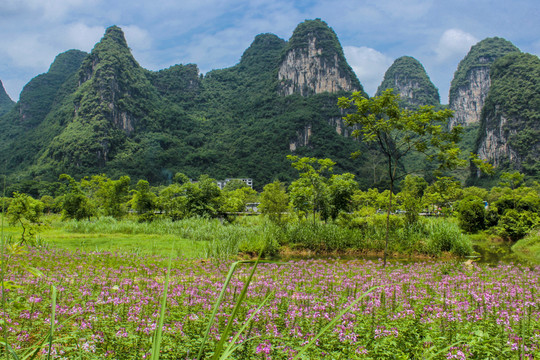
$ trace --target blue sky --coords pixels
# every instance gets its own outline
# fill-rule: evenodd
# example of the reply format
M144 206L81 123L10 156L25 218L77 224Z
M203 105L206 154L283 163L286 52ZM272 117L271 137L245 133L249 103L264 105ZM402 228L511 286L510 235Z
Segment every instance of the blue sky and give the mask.
M235 65L258 33L273 33L288 41L296 26L306 19L320 18L328 23L338 35L349 63L353 68L368 94L373 95L382 80L384 73L396 58L406 55L412 56L421 61L434 84L438 87L443 103L447 103L449 85L458 63L475 43L487 37L499 36L511 41L523 51L540 55L540 6L537 0L380 0L376 1L352 0L345 1L303 0L157 0L150 1L123 0L0 0L0 79L12 99L17 100L22 87L33 77L46 71L57 54L73 48L89 52L108 26L117 25L123 29L134 56L144 68L158 70L176 64L196 63L202 72Z

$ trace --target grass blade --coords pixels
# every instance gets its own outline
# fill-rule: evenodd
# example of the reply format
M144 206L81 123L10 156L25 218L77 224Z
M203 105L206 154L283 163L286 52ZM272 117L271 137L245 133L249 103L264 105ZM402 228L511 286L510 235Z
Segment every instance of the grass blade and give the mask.
M251 315L248 319L239 330L235 336L233 338L225 350L220 358L220 360L225 359L229 356L239 347L234 345L239 337L247 327L248 325L255 316L268 301L274 293L274 291L273 291L269 294L268 294L261 304L258 307ZM251 338L249 339L254 339L255 337Z
M157 327L155 332L154 337L153 343L151 351L151 360L159 360L159 356L162 337L162 331L164 320L167 299L171 268L172 258L172 250L169 257L166 277L164 287L163 298L162 296L159 318Z
M56 291L57 289L53 284L52 289L52 294L51 315L51 327L49 337L49 347L48 351L47 360L49 360L51 355L53 339L54 335L55 323L56 301L57 296Z
M244 260L242 261L238 261L233 263L230 267L224 284L222 288L219 296L215 304L206 329L204 338L202 343L199 349L199 352L196 359L199 360L202 358L202 354L210 333L211 327L215 318L215 316L222 301L228 286L237 267L241 264L254 263L254 260Z
M220 338L220 340L216 346L216 349L212 358L217 360L222 350L224 344L228 335L231 331L233 324L233 322L240 307L246 295L247 291L257 267L260 259L260 254L253 266L249 276L244 285L233 310L230 317L226 327Z

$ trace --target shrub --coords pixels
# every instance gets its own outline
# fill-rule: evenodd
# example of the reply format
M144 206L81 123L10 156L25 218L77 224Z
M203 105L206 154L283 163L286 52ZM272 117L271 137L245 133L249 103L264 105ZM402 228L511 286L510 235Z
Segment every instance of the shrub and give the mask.
M481 198L474 196L469 196L459 202L457 208L458 212L457 216L459 223L460 228L469 233L474 233L485 228L486 221L485 217L485 213L484 204Z
M455 223L445 220L440 220L438 219L426 222L427 239L426 250L430 255L437 255L444 251L453 253L458 256L464 256L472 253L472 244L469 237L461 233L459 227Z
M502 237L514 241L516 241L522 238L532 229L536 226L540 225L540 218L537 213L526 211L522 211L520 212L514 209L509 209L501 216L495 231Z

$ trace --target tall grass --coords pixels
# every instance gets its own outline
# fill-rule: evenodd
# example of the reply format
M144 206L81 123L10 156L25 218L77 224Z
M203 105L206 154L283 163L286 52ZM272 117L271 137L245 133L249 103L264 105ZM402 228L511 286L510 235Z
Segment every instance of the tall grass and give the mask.
M150 223L140 223L134 220L118 220L108 217L103 217L90 221L70 221L64 224L64 230L73 234L122 234L136 237L157 236L156 243L168 236L180 240L191 242L198 250L199 257L224 259L242 253L255 255L264 247L266 257L278 254L281 246L285 245L295 250L309 250L316 253L354 251L381 251L384 247L386 224L386 216L374 214L370 216L350 216L331 223L317 222L295 219L281 225L274 224L261 217L242 218L232 223L222 222L218 219L192 218L175 221L167 219L158 219ZM401 216L391 216L389 252L408 254L417 253L438 256L443 252L450 252L459 256L472 254L472 245L467 235L463 235L456 223L448 219L421 218L415 224L407 224ZM155 251L153 242L149 242L146 246L153 255Z

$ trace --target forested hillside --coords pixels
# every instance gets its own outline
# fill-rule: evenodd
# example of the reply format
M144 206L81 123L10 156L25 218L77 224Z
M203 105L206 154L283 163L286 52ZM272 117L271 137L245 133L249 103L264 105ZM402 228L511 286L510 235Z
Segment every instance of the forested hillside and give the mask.
M0 118L3 135L1 159L7 174L18 179L56 180L61 173L67 173L77 178L98 173L116 177L126 174L136 179L143 178L157 184L168 182L175 173L182 172L193 178L205 173L215 178L238 177L251 177L259 187L275 179L289 180L294 174L285 156L292 153L304 156L330 157L337 162L337 169L351 171L365 178L363 160L351 160L350 154L359 149L360 144L353 139L339 134L343 125L337 103L338 96L349 93L343 91L304 95L298 92L285 96L279 92L277 72L287 52L304 45L297 37L309 35L316 46L326 47L329 39L333 39L331 53L337 74L349 69L334 31L320 19L302 23L288 43L272 34L259 34L235 66L200 75L196 64L178 65L156 72L143 69L132 56L121 29L115 26L109 28L102 39L89 54L73 50L58 56L48 73L37 76L24 89L20 101L11 112ZM351 70L348 74L356 90L362 87ZM367 179L365 186L371 185Z
M10 110L15 103L14 103L6 92L3 85L1 81L0 82L0 116L1 116Z
M329 158L336 162L335 171L355 173L361 188L386 187L388 178L384 160L373 145L369 146L351 137L354 129L344 123L345 112L337 107L338 98L359 91L367 97L360 82L347 62L336 34L324 21L318 19L301 22L288 42L272 34L258 34L235 66L200 74L196 64L180 64L158 71L150 71L141 67L133 56L121 29L111 26L89 54L78 50L70 50L57 56L47 73L36 76L24 88L16 105L0 87L0 171L10 183L57 181L59 174L66 173L77 179L103 173L112 178L128 175L134 180L145 179L156 185L169 183L175 173L183 173L193 179L205 174L218 179L241 177L253 178L257 189L274 180L290 181L295 175L286 156L291 154L306 157ZM525 66L518 57L510 57L493 76L498 84L489 99L489 109L503 108L522 114L512 136L499 145L519 153L519 168L536 177L537 160L535 143L537 106L534 79L527 80L522 74L536 74L533 64L538 58L531 55ZM472 82L487 93L490 79L485 67L506 53L520 51L505 39L491 38L474 45L456 72L450 94L457 104L481 104L468 95L479 92L466 86ZM396 60L386 73L379 91L392 88L402 96L402 106L414 109L421 105L440 106L438 90L431 82L422 64L412 57L404 56ZM425 173L427 179L433 179L429 164L412 157L404 160L397 166L400 172ZM473 150L477 129L486 132L487 126L467 128L461 144L466 153ZM503 68L522 75L503 75ZM526 102L516 93L530 94ZM352 160L351 153L361 154ZM466 171L458 177L464 181Z

